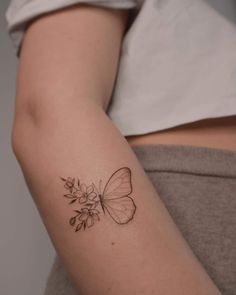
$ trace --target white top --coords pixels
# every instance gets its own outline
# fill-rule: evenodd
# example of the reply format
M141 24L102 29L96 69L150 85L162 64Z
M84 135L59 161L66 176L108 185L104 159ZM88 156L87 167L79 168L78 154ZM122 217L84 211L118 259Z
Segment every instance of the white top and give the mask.
M152 132L207 118L236 115L236 12L234 0L115 0L12 0L6 12L6 17L8 24L8 32L16 49L18 50L23 36L25 26L29 20L40 14L81 2L108 7L118 8L133 9L133 17L124 37L123 41L117 78L113 91L111 104L108 109L108 114L123 135L132 135Z

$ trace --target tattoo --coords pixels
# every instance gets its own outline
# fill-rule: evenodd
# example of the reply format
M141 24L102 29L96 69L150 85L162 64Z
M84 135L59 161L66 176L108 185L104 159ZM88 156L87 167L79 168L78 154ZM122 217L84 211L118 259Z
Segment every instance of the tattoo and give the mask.
M99 181L98 189L94 183L87 185L79 182L81 180L69 177L67 178L60 177L64 184L64 188L68 191L63 196L69 199L69 204L79 204L79 208L77 210L73 210L76 214L69 219L69 224L74 227L74 231L76 232L82 229L85 229L93 226L96 222L100 221L101 214L105 215L107 213L118 225L126 224L133 219L136 210L136 206L133 199L130 195L132 191L131 174L130 168L126 167L122 167L112 174L105 185L103 191L101 189L102 180Z

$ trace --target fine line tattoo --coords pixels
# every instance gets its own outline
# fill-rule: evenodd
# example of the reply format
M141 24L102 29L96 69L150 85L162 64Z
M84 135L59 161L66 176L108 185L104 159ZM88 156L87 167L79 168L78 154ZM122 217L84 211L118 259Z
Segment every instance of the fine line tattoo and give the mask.
M80 179L75 180L75 178L68 177L66 178L60 177L64 183L64 187L68 191L63 196L69 199L69 204L79 204L79 208L77 210L73 210L76 214L69 219L69 224L74 227L74 232L94 226L95 222L100 221L101 214L105 215L107 212L113 220L119 225L126 224L132 220L136 211L136 206L133 199L130 195L132 193L131 172L130 168L126 167L122 167L112 174L105 185L103 191L101 190L102 180L99 181L98 187L93 183L87 186L86 184L80 183Z

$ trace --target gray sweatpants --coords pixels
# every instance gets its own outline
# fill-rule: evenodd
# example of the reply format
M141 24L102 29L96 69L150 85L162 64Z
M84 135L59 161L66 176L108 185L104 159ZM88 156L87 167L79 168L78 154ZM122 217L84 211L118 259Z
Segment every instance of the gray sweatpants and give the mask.
M182 145L158 144L132 147L134 152L167 208L170 214L184 237L199 260L223 295L236 295L236 152L220 149ZM78 294L57 255L56 256L51 270L48 279L44 295L76 295Z

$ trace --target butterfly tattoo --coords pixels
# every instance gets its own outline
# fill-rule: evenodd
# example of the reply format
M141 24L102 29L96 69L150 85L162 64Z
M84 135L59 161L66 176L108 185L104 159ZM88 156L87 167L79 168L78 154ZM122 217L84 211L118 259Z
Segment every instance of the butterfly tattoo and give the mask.
M64 188L68 191L63 196L69 199L69 204L73 204L78 206L76 210L73 210L76 214L69 219L69 224L74 227L74 232L91 227L97 222L100 221L101 216L108 214L114 222L120 225L126 224L132 220L136 211L136 206L134 201L130 194L132 193L131 170L127 167L122 167L113 173L108 180L102 191L102 180L99 181L98 187L93 183L89 185L79 182L81 180L69 177L67 178L60 177L64 184Z

